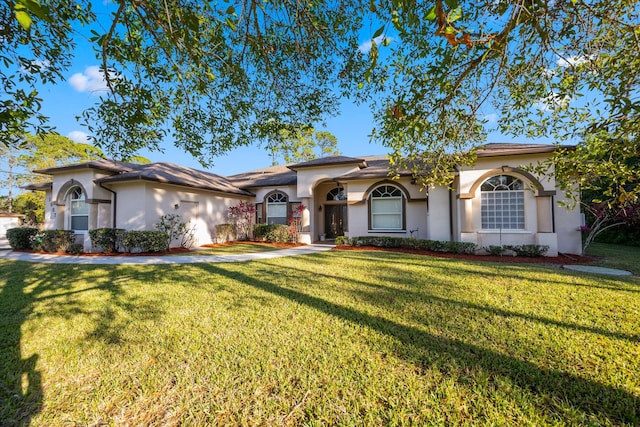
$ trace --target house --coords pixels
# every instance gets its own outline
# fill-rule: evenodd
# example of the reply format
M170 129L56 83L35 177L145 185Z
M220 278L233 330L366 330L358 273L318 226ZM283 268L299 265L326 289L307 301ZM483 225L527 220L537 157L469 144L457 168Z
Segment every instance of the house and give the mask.
M84 239L85 249L90 248L86 230L107 227L141 230L153 229L153 225L163 214L178 213L195 231L195 244L200 245L215 241L214 225L227 222L227 210L241 201L256 203L256 223L286 223L299 206L303 206L301 240L306 243L338 237L375 235L472 242L480 246L534 244L550 246L547 255L581 252L580 211L562 206L566 196L553 179L536 177L526 170L525 166L548 158L556 148L550 145L512 144L488 144L477 150L477 161L473 167L459 167L454 175L452 188L436 187L422 192L408 171L401 171L396 179L389 178L389 161L384 157L360 157L334 156L283 166L275 166L226 177L168 163L139 165L109 160L99 160L36 171L53 176L52 183L29 188L46 191L46 229L73 229Z
M9 242L6 236L6 231L11 228L19 227L23 215L14 213L0 212L0 249L9 248Z

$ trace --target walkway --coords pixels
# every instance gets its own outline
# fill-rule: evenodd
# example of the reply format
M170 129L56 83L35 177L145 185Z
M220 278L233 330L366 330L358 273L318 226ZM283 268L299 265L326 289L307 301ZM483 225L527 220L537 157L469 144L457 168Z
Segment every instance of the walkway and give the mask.
M333 245L319 245L314 244L267 252L223 255L197 255L145 256L80 256L45 254L38 254L0 250L0 259L56 264L108 265L149 265L172 264L240 262L309 254L327 251L333 248Z

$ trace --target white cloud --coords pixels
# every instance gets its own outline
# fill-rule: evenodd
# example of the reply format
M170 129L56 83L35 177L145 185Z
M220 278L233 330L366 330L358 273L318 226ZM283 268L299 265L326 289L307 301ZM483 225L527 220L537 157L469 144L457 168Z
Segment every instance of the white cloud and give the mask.
M84 132L75 130L77 131L75 131L70 132L67 136L67 137L77 143L83 143L88 144L90 143L89 139L89 135Z
M372 46L372 40L368 40L360 44L358 48L361 53L365 54L369 52L371 50ZM387 39L389 44L393 39L383 34L373 39L378 46L382 45L382 43Z
M497 121L498 117L499 116L495 113L492 113L484 115L484 120L488 121L486 122L489 123L494 123Z
M574 67L585 63L589 61L590 59L589 57L585 56L572 56L565 58L561 57L557 59L557 65L564 68L570 67Z
M73 88L80 92L88 92L98 94L101 92L105 92L109 90L105 80L104 75L98 66L91 66L86 68L84 73L77 73L71 76L68 81Z
M549 95L539 100L535 105L539 109L543 111L552 111L561 108L565 108L569 103L572 99L567 95L562 96L559 94L552 91Z
M50 61L46 60L33 60L29 62L31 66L35 72L44 71L50 67ZM19 70L26 73L30 73L31 69L26 68L22 65Z

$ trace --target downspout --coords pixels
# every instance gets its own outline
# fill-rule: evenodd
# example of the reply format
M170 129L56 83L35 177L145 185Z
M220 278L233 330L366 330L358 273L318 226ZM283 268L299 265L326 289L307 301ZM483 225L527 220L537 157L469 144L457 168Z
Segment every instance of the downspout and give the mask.
M106 187L101 183L97 184L102 188L108 191L113 194L113 207L112 224L112 228L116 228L116 223L117 203L117 193L114 191Z

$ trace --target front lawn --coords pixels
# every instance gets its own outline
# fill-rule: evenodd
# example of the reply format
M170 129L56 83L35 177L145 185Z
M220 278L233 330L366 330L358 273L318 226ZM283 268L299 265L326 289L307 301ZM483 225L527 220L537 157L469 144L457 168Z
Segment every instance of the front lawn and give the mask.
M588 247L587 255L596 257L597 261L593 264L609 268L621 269L630 271L636 275L640 275L640 247L627 246L595 242Z
M331 251L318 254L241 263L115 267L32 264L0 260L0 420L7 425L428 425L636 425L640 424L640 287L639 278L613 278L568 272L543 266L479 263L373 251Z

